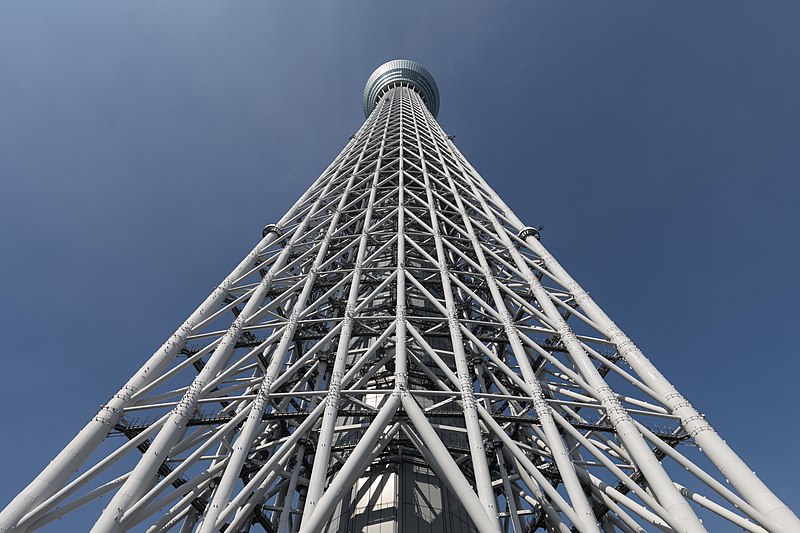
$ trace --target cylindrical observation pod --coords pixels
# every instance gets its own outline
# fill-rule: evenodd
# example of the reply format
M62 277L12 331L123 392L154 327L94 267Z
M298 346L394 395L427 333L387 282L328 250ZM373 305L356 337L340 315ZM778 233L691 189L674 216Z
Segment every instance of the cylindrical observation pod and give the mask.
M385 63L377 68L368 78L363 95L363 107L365 116L369 116L382 96L392 88L399 86L408 86L415 90L421 97L427 108L435 118L438 114L440 103L438 87L433 77L428 70L414 61L402 59L396 59Z

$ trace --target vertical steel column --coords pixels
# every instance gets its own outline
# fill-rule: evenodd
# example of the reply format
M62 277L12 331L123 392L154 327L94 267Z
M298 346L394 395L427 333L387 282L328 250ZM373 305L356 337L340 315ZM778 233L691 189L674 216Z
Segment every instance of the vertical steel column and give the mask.
M345 496L345 492L351 489L356 479L368 466L376 446L386 430L400 403L400 398L396 393L387 397L386 401L328 488L317 503L314 512L310 515L304 516L300 529L301 533L318 533L322 528L332 513L336 504ZM387 438L384 446L389 443Z
M369 241L369 231L372 219L389 121L392 103L383 99L381 106L373 112L379 114L385 105L389 107L381 141L363 227L349 291L344 318L344 325L341 331L338 343L326 399L326 407L315 451L311 477L309 481L304 510L304 515L312 514L315 506L324 489L328 473L330 454L333 443L334 431L338 414L341 384L351 340L354 320L353 314L357 303L363 265Z
M581 533L586 533L582 521L571 507L533 464L521 449L493 419L492 414L481 406L477 405L478 412L489 430L500 438L506 451L510 453L523 467L516 469L523 478L526 485L535 494L537 503L546 509L553 509L547 500L548 496L561 508L563 512ZM413 327L409 325L409 331L417 342L448 378L457 389L460 385L459 377L450 369L436 352ZM441 382L432 373L429 378L440 384L441 388L450 390L445 386L441 386ZM557 513L551 518L560 523L562 522ZM569 529L564 525L563 530L568 533ZM442 307L439 311L445 311ZM473 492L472 497L476 497Z
M460 389L471 456L479 496L488 515L497 521L496 497L492 486L486 454L483 444L483 437L477 413L472 383L461 333L459 319L453 295L440 228L439 216L435 207L431 184L428 174L427 167L423 156L422 161L423 176L426 189L429 213L436 251L439 271L446 305L448 324L460 385Z
M391 394L343 466L326 491L319 496L316 488L312 495L310 487L300 531L314 533L321 529L323 523L333 511L333 507L345 496L344 491L350 489L355 480L367 467L366 460L372 453L381 436L387 421L394 415L400 403L398 394ZM396 365L401 364L405 356L404 345L400 341L400 336L404 333L405 317L400 321L400 305L398 301L395 331L397 342L395 353ZM402 260L403 218L402 201L398 213L398 262ZM374 186L378 182L386 136L385 131L374 177ZM324 475L327 476L328 458L318 464L316 456L311 476L320 471L319 467L324 467ZM394 105L394 98L387 105L385 97L381 105L390 107L387 114L386 129L391 119L391 110ZM329 448L321 453L329 454L333 439L333 429L331 425L329 436L325 434ZM308 504L312 497L319 498L309 508ZM336 417L332 416L329 423L335 424ZM326 415L329 409L330 404L326 404ZM335 408L338 412L338 397ZM398 193L402 196L402 186ZM361 243L366 247L366 239ZM362 235L366 235L367 227ZM321 432L320 441L324 437ZM398 288L400 283L398 275Z
M241 513L242 509L258 505L260 499L266 491L270 481L288 460L289 454L302 437L309 432L323 412L324 405L320 404L315 407L307 417L281 445L264 465L254 474L250 480L219 514L217 522L219 529L223 526L221 522L225 520L236 510L237 514L231 525L238 520L243 520L246 513Z
M555 423L541 387L519 338L519 334L497 286L497 282L490 268L466 211L463 201L433 136L430 124L426 119L425 124L431 137L450 189L461 215L463 224L486 281L496 309L502 319L503 327L526 382L541 424L547 438L547 443L565 486L576 513L580 516L587 532L600 533L596 517L579 481L572 462ZM421 157L425 166L424 158L421 152ZM422 153L421 143L419 148Z
M366 142L353 171L351 171L345 189L340 198L315 259L305 280L301 294L296 301L278 346L273 353L268 367L256 397L251 405L249 415L238 437L234 443L234 449L210 504L207 508L199 533L213 533L216 529L216 522L219 514L226 505L243 466L261 423L262 416L268 405L273 382L282 368L299 321L306 307L308 299L316 281L320 267L325 258L332 236L336 233L339 220L343 209L347 202L367 146ZM370 129L370 137L373 129Z

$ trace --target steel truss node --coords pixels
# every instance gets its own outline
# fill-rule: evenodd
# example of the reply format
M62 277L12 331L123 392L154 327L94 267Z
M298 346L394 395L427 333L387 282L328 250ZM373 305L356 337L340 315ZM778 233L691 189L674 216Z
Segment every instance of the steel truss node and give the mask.
M438 105L438 91L428 71L407 61L383 68L364 92L368 118L333 162L278 223L267 225L260 242L28 487L0 515L0 533L42 530L69 514L95 512L93 531L198 531L337 532L341 531L556 532L706 531L705 522L752 532L800 532L797 516L770 491L542 245L538 230L524 225L459 152L426 105Z

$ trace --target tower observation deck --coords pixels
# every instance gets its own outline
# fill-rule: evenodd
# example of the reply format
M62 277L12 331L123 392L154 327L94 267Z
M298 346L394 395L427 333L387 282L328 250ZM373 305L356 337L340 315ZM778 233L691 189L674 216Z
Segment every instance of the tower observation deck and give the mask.
M362 99L366 122L282 218L264 228L263 237L187 319L44 469L0 514L0 532L81 531L345 533L433 532L460 533L703 531L800 532L798 517L767 487L542 244L537 231L523 223L472 166L438 124L439 92L431 73L414 61L392 60L369 76Z

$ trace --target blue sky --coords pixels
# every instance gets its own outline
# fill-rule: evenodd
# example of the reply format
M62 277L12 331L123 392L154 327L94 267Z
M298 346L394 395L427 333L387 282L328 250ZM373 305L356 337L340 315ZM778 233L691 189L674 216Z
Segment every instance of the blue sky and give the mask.
M794 509L800 509L797 408L798 248L800 178L800 37L797 2L561 2L288 2L248 1L43 2L34 0L0 3L0 276L3 286L0 402L5 410L0 506L26 484L163 341L257 241L265 224L276 221L337 153L362 122L361 91L369 72L386 60L401 57L417 60L433 73L441 92L440 123L482 174L529 225L544 225L543 242L775 491Z

